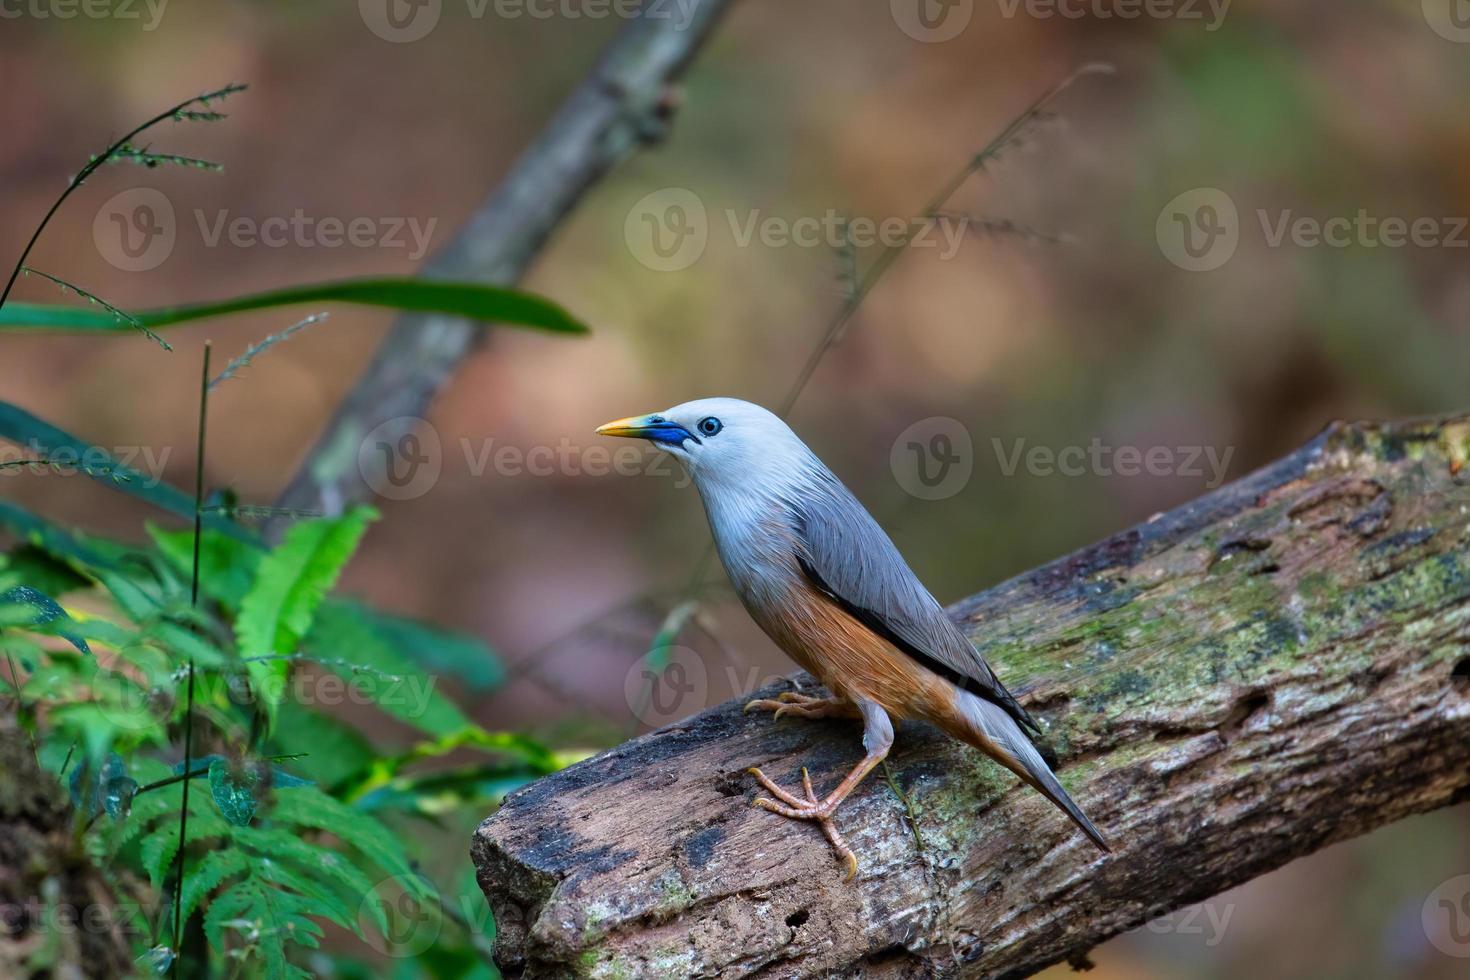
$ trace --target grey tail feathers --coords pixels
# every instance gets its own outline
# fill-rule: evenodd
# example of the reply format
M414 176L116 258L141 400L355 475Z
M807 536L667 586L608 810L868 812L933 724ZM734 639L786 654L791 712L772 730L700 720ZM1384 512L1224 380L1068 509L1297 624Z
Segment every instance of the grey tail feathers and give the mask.
M1064 789L1027 735L1004 708L962 691L959 695L960 704L966 715L1006 757L999 760L1059 808L1104 852L1111 852L1111 848L1101 833Z

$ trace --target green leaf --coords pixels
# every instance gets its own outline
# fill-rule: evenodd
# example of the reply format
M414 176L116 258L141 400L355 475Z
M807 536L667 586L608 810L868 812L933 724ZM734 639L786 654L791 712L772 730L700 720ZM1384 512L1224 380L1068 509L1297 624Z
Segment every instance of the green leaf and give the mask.
M63 608L48 596L31 587L22 585L0 592L0 606L15 605L29 607L29 613L23 621L36 626L49 626L51 631L64 638L83 654L92 654L86 641L73 630L66 628L73 621Z
M285 830L247 827L236 830L235 841L242 846L247 847L274 861L291 861L314 877L324 879L335 887L336 894L350 897L353 905L342 907L348 913L340 924L360 933L356 906L374 890L374 883L344 855L334 850L309 842ZM387 921L382 909L374 903L366 902L363 908L370 908L380 932L387 930ZM309 895L308 889L288 879L282 879L279 883Z
M70 796L74 805L83 813L93 816L103 810L116 820L125 819L139 784L128 776L124 760L117 753L110 753L102 765L95 768L83 762L74 767L68 782Z
M311 902L300 896L278 888L256 877L249 877L230 886L211 902L205 916L205 933L211 945L220 952L227 948L226 929L236 929L259 955L271 980L309 980L311 975L287 962L285 949L288 942L313 948L319 947L322 930L311 918Z
M307 650L328 669L359 686L385 712L431 735L443 737L469 726L468 718L437 688L436 677L428 675L381 636L366 620L335 602L323 603L306 641Z
M359 617L364 624L401 653L412 663L430 672L455 677L474 693L484 693L499 687L505 681L505 670L497 657L481 640L469 635L440 629L414 619L382 612L351 600L337 599L331 603Z
M318 608L357 546L369 522L378 516L372 508L358 507L339 518L314 520L296 524L288 532L283 542L260 561L254 584L241 601L235 625L237 643L260 701L267 707L272 723L289 663L279 659L248 659L292 655L310 628Z
M23 447L25 452L50 461L57 466L75 467L77 471L107 486L121 490L160 508L192 521L194 517L194 501L192 497L154 477L127 466L105 451L42 420L14 404L0 401L0 437ZM248 540L249 535L235 525L215 515L205 515L205 525ZM0 317L11 308L8 304L0 310Z
M241 827L249 824L257 809L256 788L261 779L259 770L250 765L237 767L218 757L209 764L208 779L212 797L222 816L233 826Z
M271 787L292 787L314 785L312 780L300 778L275 765L262 760L249 762L257 773L262 773L265 766L269 765ZM210 778L212 768L216 762L225 762L227 757L216 754L191 759L192 778ZM173 767L173 775L184 775L184 763L181 761ZM259 782L257 778L252 785Z
M314 788L303 787L279 790L275 794L271 816L273 820L286 824L330 832L360 852L389 874L405 876L405 886L422 899L435 895L432 886L414 872L401 843L385 826L372 817L344 804Z
M49 595L59 598L71 592L91 588L91 579L80 574L65 562L49 554L44 550L28 543L21 545L6 556L5 567L7 572L17 575L21 582Z
M435 820L443 815L464 812L466 807L498 803L508 794L545 774L540 768L515 763L468 766L441 772L398 776L368 792L355 801L355 805L366 812L400 811Z
M233 848L226 848L211 851L188 869L180 899L180 916L185 922L204 898L227 879L245 873L249 868L249 860L244 851Z
M204 593L232 610L238 607L255 579L258 567L264 553L257 545L218 531L204 530L200 540L200 585ZM186 578L192 576L194 537L193 530L166 531L150 523L144 527L163 556L176 571Z
M587 333L587 327L553 302L520 290L474 283L395 277L346 280L261 292L223 301L128 312L145 327L159 328L195 320L252 310L333 301L414 311L450 314L478 321L576 334ZM105 333L129 333L137 328L103 309L11 302L0 308L0 330L58 330Z
M304 755L291 765L328 787L337 785L365 768L376 756L372 745L357 731L335 717L321 714L289 699L280 706L277 729L273 738L274 753Z
M142 866L155 888L161 887L178 851L179 828L176 820L165 821L163 825L143 838L140 848ZM190 843L204 839L228 837L231 826L213 812L196 807L196 798L191 797L187 832ZM207 806L207 801L201 801Z
M0 525L8 529L18 538L61 561L85 568L117 567L124 548L113 543L85 537L54 524L8 501L0 500Z
M275 855L271 855L261 860L255 868L255 874L258 879L283 890L287 890L309 901L309 915L326 919L340 926L361 934L354 911L343 897L330 887L307 876Z
M170 653L170 662L177 663L195 662L196 668L222 668L230 661L226 653L191 630L169 621L159 621L150 625L140 637L146 641L158 644Z

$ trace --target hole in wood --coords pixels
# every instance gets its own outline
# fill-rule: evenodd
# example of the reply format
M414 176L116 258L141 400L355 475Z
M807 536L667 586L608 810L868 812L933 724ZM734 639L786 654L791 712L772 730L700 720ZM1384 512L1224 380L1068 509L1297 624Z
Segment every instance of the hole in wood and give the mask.
M1466 657L1459 660L1451 670L1451 684L1463 692L1470 692L1470 657Z
M806 923L809 919L809 912L806 908L801 908L786 916L785 922L789 927L798 928Z

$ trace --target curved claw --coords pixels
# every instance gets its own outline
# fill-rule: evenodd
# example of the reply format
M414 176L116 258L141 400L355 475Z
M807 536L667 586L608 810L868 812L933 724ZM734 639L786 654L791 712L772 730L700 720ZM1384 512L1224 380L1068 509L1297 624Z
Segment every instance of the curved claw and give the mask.
M807 767L802 767L802 784L806 799L802 800L794 794L786 792L769 779L759 768L751 767L746 771L777 799L758 797L752 800L751 805L786 818L816 822L846 868L845 881L852 881L856 876L859 865L857 858L837 829L833 817L837 805L833 802L821 800L816 793Z

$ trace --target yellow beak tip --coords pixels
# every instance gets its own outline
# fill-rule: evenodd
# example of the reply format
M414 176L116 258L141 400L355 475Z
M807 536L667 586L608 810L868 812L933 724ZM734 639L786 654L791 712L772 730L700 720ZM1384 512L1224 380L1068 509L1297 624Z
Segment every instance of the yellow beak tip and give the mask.
M636 416L611 421L598 427L595 431L597 435L630 437L643 435L646 424L646 416Z

